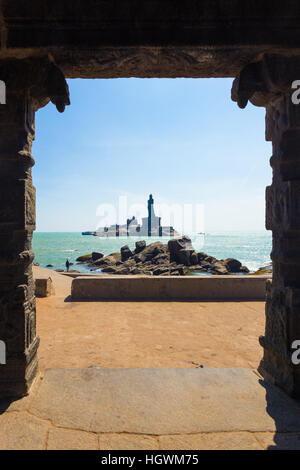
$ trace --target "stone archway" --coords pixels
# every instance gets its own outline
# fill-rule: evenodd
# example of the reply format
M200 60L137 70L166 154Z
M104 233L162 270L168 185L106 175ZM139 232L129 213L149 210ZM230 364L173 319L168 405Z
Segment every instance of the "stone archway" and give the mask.
M0 177L0 212L1 216L0 237L0 292L1 296L0 339L5 342L7 353L7 365L0 365L0 396L19 396L27 393L37 372L37 351L39 342L35 326L35 303L32 273L33 254L31 250L32 233L35 228L35 191L32 184L31 169L34 162L31 152L31 145L34 138L34 113L51 100L61 112L69 102L68 88L63 74L53 61L47 57L30 59L9 59L1 61L0 78L6 83L7 104L1 108L0 151L1 170ZM265 353L259 369L263 375L286 390L290 394L300 398L299 368L291 363L291 345L293 340L300 338L298 314L299 310L299 236L300 224L299 211L300 179L298 147L300 142L300 108L291 102L291 83L300 77L300 62L298 58L288 58L278 55L265 55L260 61L252 63L243 68L233 85L232 98L243 108L249 100L254 104L267 107L266 138L273 141L273 154L271 161L273 172L273 183L267 190L267 228L273 231L273 245L272 258L274 266L273 283L268 285L266 312L266 335L259 340ZM189 70L190 62L187 55L178 54L177 58L183 70ZM153 50L144 53L148 64ZM151 76L151 66L144 75ZM197 76L197 72L186 72L186 77L193 73ZM172 74L176 74L176 67L172 66ZM160 73L169 66L166 62ZM115 53L120 58L121 51Z

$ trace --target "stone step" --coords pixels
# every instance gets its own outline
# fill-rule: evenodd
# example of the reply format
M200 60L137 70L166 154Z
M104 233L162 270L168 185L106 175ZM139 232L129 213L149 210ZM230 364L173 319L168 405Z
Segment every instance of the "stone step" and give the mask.
M254 432L300 432L300 408L299 404L273 385L265 382L252 370L243 368L223 369L203 368L189 369L103 369L96 367L85 369L48 369L37 392L30 403L29 412L37 417L50 421L55 426L98 433L126 433L160 435L245 431Z

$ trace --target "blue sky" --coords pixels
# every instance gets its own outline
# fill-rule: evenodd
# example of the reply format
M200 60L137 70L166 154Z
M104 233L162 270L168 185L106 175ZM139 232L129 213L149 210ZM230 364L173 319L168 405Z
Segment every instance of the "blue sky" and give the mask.
M38 111L36 118L36 140L33 147L33 153L36 163L33 169L33 178L37 191L37 231L73 231L94 230L99 223L99 204L112 204L117 208L119 196L127 197L128 205L145 202L150 192L157 203L204 205L204 231L241 230L264 230L265 206L264 202L265 186L271 183L271 169L269 165L271 145L265 142L264 129L265 109L249 106L243 111L230 98L232 79L131 79L105 80L69 80L71 105L60 115L52 104Z

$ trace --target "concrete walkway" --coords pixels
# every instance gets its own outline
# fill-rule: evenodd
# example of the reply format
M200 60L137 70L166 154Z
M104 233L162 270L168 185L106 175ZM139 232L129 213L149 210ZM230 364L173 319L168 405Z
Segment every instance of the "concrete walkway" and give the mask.
M16 401L1 401L0 406L0 449L94 449L129 450L142 449L150 450L207 449L300 449L300 406L277 388L264 382L255 371L247 369L212 369L208 368L188 369L103 369L93 367L86 369L49 369L37 379L29 396Z

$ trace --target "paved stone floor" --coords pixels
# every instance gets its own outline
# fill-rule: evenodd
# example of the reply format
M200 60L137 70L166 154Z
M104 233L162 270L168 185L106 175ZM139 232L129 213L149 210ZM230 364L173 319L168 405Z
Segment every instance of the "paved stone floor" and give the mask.
M40 338L40 345L38 353L39 365L42 371L49 368L87 368L93 364L104 368L194 368L200 365L211 368L243 367L253 369L258 368L262 355L262 349L257 339L265 333L265 302L72 302L68 300L71 290L71 279L47 269L34 267L35 276L51 275L56 294L50 297L37 299L37 331Z
M137 449L156 450L249 449L300 449L300 405L277 388L263 381L256 372L249 369L209 369L103 369L94 367L85 369L49 369L36 380L29 396L19 400L0 402L0 449L72 449L133 450Z

